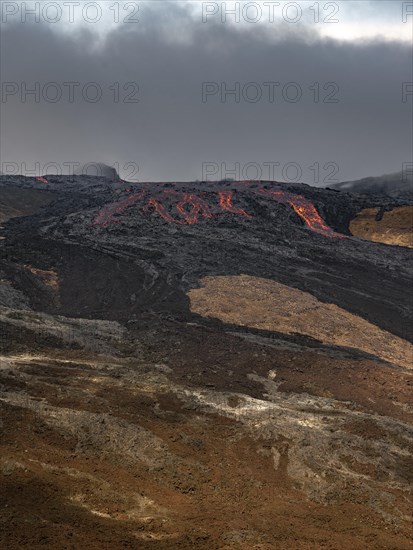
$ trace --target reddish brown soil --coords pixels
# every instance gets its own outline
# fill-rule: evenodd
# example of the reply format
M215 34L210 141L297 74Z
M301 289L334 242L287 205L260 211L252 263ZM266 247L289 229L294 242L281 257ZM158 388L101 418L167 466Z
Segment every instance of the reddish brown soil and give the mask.
M106 361L75 352L49 352L50 360L20 362L14 376L0 374L0 382L8 392L23 392L40 402L44 398L51 407L109 415L146 428L166 444L167 453L179 458L178 462L150 466L86 445L80 447L77 437L55 427L31 410L1 401L1 549L122 549L218 548L296 550L411 549L408 523L386 521L368 505L366 496L349 486L328 505L311 500L297 487L287 472L288 439L280 438L276 444L281 457L278 468L274 468L270 442L264 437L252 437L237 421L194 409L172 392L157 385L144 389L124 380L122 372L105 372ZM338 406L349 407L342 400L351 399L354 407L407 420L412 416L392 402L409 403L409 380L405 372L363 359L335 358L312 351L282 350L249 342L240 338L205 328L176 326L173 322L157 334L163 350L145 346L139 361L152 364L166 359L177 367L167 377L188 387L203 386L262 397L263 386L247 377L248 373L264 374L269 368L276 369L281 391L334 396ZM382 428L373 421L348 423L346 430L367 439L384 437ZM380 474L358 462L350 453L344 462L354 471L375 478ZM152 499L134 513L138 496ZM236 408L238 397L229 402ZM408 476L409 468L407 459L404 468ZM72 357L72 363L61 363Z

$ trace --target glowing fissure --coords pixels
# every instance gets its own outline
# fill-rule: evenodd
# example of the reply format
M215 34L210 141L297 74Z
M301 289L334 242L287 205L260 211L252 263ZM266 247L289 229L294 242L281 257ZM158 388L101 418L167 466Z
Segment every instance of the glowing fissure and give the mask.
M94 224L99 225L106 227L111 223L119 223L119 220L113 219L114 214L121 214L130 206L136 203L136 201L143 197L145 193L141 192L142 193L135 193L122 200L112 204L107 208L102 210L94 220Z
M243 209L234 207L232 202L233 196L233 192L229 191L223 192L218 192L220 206L222 210L238 215L244 216L252 219L252 216L246 213Z
M187 193L171 189L152 192L148 187L130 195L124 199L118 201L101 210L95 218L93 225L106 227L112 223L120 223L114 216L122 214L125 210L141 199L147 201L142 210L146 213L156 212L168 223L180 225L193 225L199 222L201 218L210 219L224 213L228 213L251 219L253 216L249 214L243 209L233 204L234 192L226 190L222 191L210 190L207 195L218 194L218 203L211 205L207 203L206 199L194 193ZM305 223L308 228L317 233L332 238L346 238L346 236L335 232L324 221L311 201L300 195L281 190L270 190L263 188L252 188L245 190L251 193L265 196L281 203L288 204ZM179 215L178 218L169 212L174 208Z
M196 195L192 194L184 194L183 200L179 202L176 206L177 210L180 212L187 224L192 225L198 222L198 213L203 217L211 219L212 215L210 211L209 207L205 201L200 197ZM186 210L186 205L190 205L190 211Z
M314 205L311 201L302 196L283 191L273 191L261 190L260 192L263 194L271 197L279 202L289 204L298 215L303 219L307 226L315 232L330 237L341 238L345 238L345 235L337 233L329 227L321 217Z
M149 200L148 204L144 207L144 212L149 212L151 206L158 212L163 219L169 223L183 224L180 220L176 220L169 214L164 206L157 200L153 197L152 196Z

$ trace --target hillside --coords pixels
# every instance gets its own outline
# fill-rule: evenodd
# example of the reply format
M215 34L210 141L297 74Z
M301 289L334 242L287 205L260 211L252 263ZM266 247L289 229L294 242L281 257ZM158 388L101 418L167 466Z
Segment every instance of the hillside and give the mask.
M10 548L167 549L171 548L240 549L407 549L411 547L410 455L413 450L412 356L412 251L407 247L380 243L353 235L354 221L367 209L386 213L413 206L407 197L359 194L270 181L213 183L130 183L90 176L0 177L0 211L4 221L0 234L0 372L2 519L0 546Z

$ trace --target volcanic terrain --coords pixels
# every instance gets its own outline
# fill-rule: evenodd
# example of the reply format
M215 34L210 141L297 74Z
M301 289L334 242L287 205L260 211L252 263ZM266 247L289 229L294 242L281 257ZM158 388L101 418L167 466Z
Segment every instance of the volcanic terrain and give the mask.
M408 218L413 202L409 195L351 194L343 191L267 181L168 183L129 183L99 176L46 176L39 178L0 176L0 355L0 508L0 547L10 549L168 549L172 548L284 550L411 549L413 418L412 385L412 253ZM386 230L377 232L372 222L386 221Z

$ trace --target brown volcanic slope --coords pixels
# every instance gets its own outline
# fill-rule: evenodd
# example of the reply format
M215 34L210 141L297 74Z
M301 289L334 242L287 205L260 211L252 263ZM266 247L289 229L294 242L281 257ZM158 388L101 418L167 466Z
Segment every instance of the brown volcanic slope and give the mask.
M348 235L348 223L362 208L400 206L401 201L379 202L297 184L292 187L261 183L224 190L223 197L233 197L233 211L222 211L218 195L197 184L174 185L173 196L201 195L218 211L195 224L167 222L168 214L179 218L179 203L168 204L172 184L147 187L165 206L165 210L146 212L130 193L105 179L49 177L49 188L34 178L7 179L0 192L12 182L29 193L34 188L48 196L54 189L60 197L32 216L11 219L3 225L0 250L0 549L111 549L368 550L411 550L413 421L412 372L408 363L408 325L412 309L406 291L413 271L411 250L356 239L316 234L288 204L279 204L266 195L274 187L291 199L298 194L312 202L328 226ZM190 312L190 298L200 298L204 289L195 290L208 274L212 285L199 313L228 316L228 324ZM113 224L95 224L102 212L114 213Z
M190 298L192 311L206 317L218 318L224 322L289 334L300 334L312 337L325 343L358 349L382 359L412 369L413 347L410 343L335 305L321 302L310 294L277 282L247 275L233 276L205 277L201 282L201 288L190 290L188 294Z
M385 212L382 219L377 222L375 218L380 209L374 208L368 208L361 211L356 218L350 222L350 230L353 235L363 239L375 242L381 242L386 244L404 246L413 248L413 205L395 208L389 212Z
M23 317L5 309L1 321L9 320L18 332L25 330L30 354L10 352L0 358L1 457L0 462L0 547L10 549L146 549L335 550L410 549L411 505L409 495L411 476L409 454L413 449L413 439L407 423L413 421L408 373L371 360L323 353L297 345L272 345L271 341L246 334L235 336L221 330L183 323L140 323L128 343L125 329L113 322L73 320L36 314ZM60 338L61 352L49 348L52 336Z

